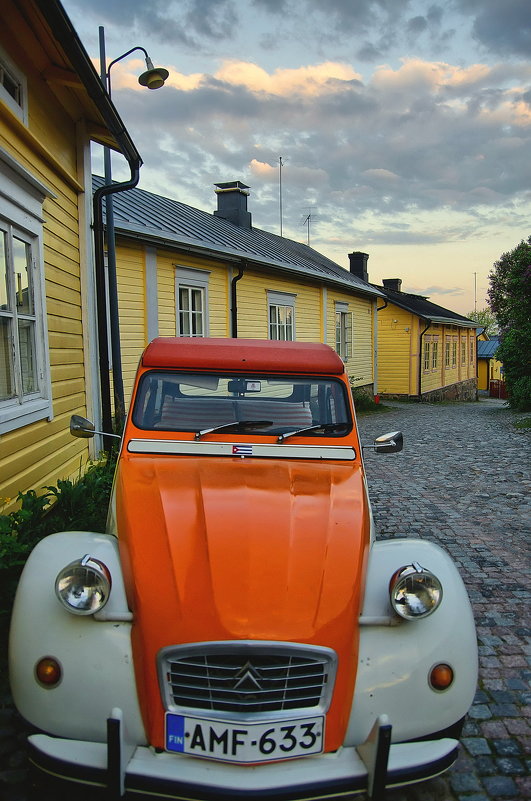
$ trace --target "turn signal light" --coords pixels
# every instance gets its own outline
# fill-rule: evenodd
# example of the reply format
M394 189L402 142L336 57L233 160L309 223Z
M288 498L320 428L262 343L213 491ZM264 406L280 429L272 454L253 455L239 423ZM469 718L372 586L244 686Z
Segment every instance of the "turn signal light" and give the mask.
M454 675L453 669L447 664L442 663L433 667L430 673L429 680L430 686L435 690L440 691L444 691L453 683Z
M62 670L58 661L52 657L47 656L38 661L35 667L35 675L39 683L45 687L52 688L58 685L62 677Z

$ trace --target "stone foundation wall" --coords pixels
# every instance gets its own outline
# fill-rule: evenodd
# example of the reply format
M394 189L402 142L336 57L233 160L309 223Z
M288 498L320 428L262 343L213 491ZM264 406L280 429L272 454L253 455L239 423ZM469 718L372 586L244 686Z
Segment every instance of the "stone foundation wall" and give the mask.
M445 401L477 401L477 380L473 378L451 385L439 388L422 394L421 401L431 403ZM410 396L403 394L381 394L381 397L391 400L418 400L418 396Z

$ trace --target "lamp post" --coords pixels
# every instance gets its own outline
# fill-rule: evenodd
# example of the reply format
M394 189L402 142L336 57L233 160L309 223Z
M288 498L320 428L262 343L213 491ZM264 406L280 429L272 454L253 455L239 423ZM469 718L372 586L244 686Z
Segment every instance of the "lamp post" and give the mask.
M119 431L123 422L125 406L120 341L118 298L116 267L116 254L114 224L113 199L112 194L108 194L105 199L106 205L107 270L108 280L108 293L113 384L114 406L116 425ZM146 63L146 71L139 76L138 80L141 85L153 90L162 87L169 75L167 70L159 67L155 68L145 49L139 46L135 46L112 61L106 67L105 39L104 28L99 26L100 70L100 77L109 98L111 94L110 69L118 62L137 50L141 50L144 54ZM109 147L104 147L104 178L106 186L110 186L112 182L111 153Z

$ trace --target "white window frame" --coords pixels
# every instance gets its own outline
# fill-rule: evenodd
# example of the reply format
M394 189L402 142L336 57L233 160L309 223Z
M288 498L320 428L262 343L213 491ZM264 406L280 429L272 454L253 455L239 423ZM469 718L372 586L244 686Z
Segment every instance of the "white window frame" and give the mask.
M430 371L431 363L431 339L427 337L424 339L423 354L423 371L426 373Z
M10 58L4 49L0 45L0 98L21 121L26 125L28 124L27 97L27 80L25 76ZM19 98L19 102L9 93L3 84L2 75L4 71L14 83L18 84Z
M191 336L196 336L201 338L209 336L209 316L208 312L209 306L208 289L209 285L210 271L176 266L175 292L176 312L176 333L178 337ZM190 293L194 291L200 292L201 300L201 313L202 330L201 334L195 334L191 333L192 326L190 326L190 333L183 333L181 329L181 313L190 312L190 309L185 310L181 309L180 298L180 289L186 290Z
M337 301L335 305L335 348L337 353L345 363L353 357L353 344L354 336L353 327L354 321L353 316L353 312L349 311L349 303Z
M295 318L295 306L296 294L267 290L267 296L268 306L267 310L268 332L268 339L276 341L295 341L296 337ZM289 325L287 320L289 308L291 311L291 322ZM273 309L276 319L274 323L270 320ZM284 334L284 336L278 336L278 334ZM289 332L292 336L287 336Z
M8 245L7 264L9 273L8 288L8 307L0 312L0 316L11 322L11 332L8 345L10 349L10 365L14 375L15 396L0 401L0 434L4 434L46 418L51 421L53 415L46 307L43 242L43 203L46 196L53 197L53 193L24 168L20 166L10 154L0 148L0 225L6 236ZM17 325L16 280L10 253L10 245L13 235L31 247L31 263L34 312L29 317L34 329L35 390L24 395L22 384L21 350L19 345ZM21 315L20 320L26 319L27 315ZM5 282L3 274L1 280Z
M436 371L439 366L439 337L435 335L432 339L431 370Z

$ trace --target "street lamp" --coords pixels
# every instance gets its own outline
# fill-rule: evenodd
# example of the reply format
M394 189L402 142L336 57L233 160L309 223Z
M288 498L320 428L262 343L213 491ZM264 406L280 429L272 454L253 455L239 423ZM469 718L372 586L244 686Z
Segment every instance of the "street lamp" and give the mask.
M120 341L117 280L116 273L116 255L113 206L113 199L112 194L107 194L105 199L106 205L106 223L108 266L108 287L113 384L114 406L117 429L121 430L125 407ZM109 98L111 94L110 69L118 62L137 50L143 51L146 63L146 71L139 76L138 80L141 85L153 90L162 87L169 75L168 71L164 68L154 66L144 47L136 46L114 59L106 68L105 39L104 28L99 26L100 68L100 77ZM111 152L108 147L104 147L104 178L106 187L112 185Z

